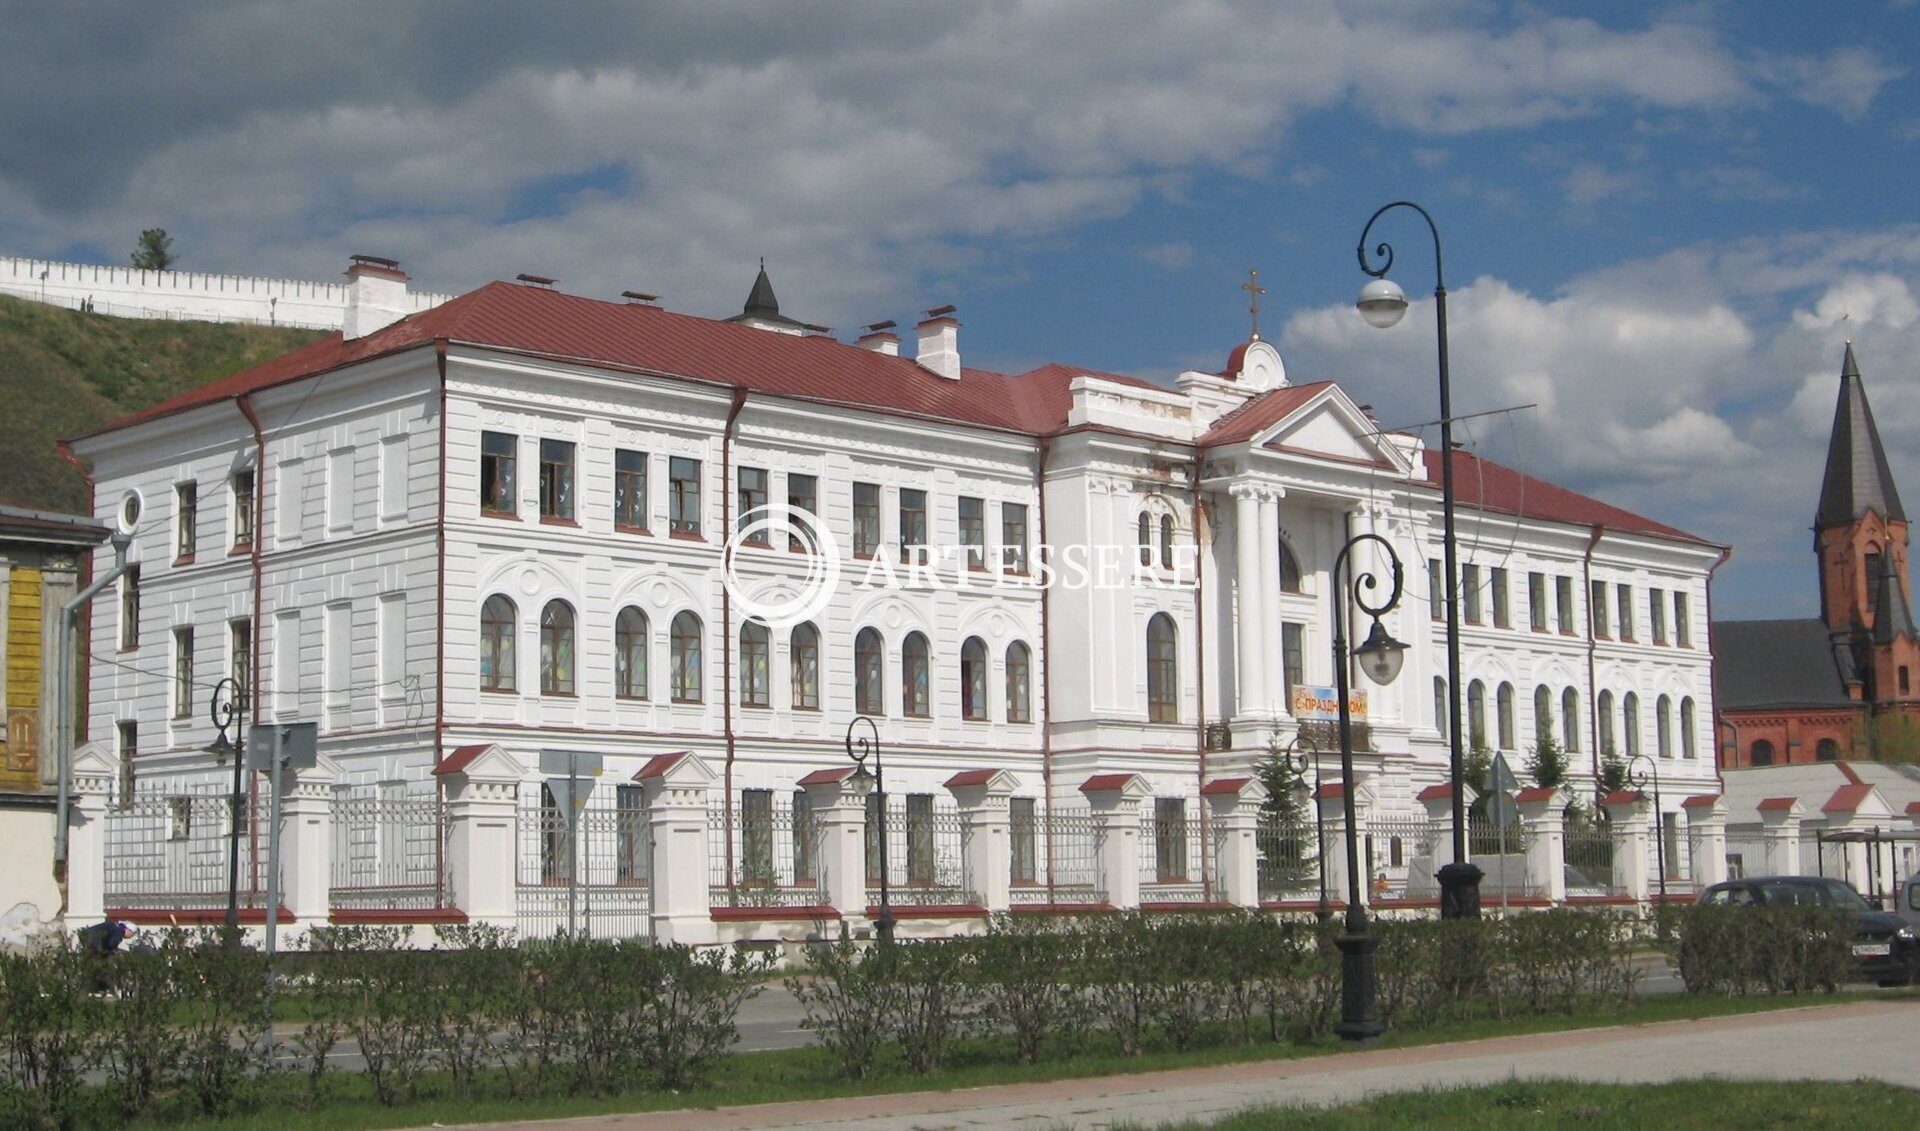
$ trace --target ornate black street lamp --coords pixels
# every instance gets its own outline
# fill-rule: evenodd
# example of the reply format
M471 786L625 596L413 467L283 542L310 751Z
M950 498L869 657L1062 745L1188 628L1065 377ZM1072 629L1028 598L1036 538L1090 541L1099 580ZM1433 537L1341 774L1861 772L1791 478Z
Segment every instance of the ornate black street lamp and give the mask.
M1312 740L1301 734L1296 734L1286 749L1285 758L1295 781L1303 783L1309 764L1313 772L1313 786L1310 798L1313 807L1316 832L1316 861L1318 876L1318 900L1316 910L1317 919L1323 923L1331 919L1332 915L1328 895L1323 812L1319 801L1321 786L1319 750Z
M1385 687L1399 675L1406 645L1392 638L1379 619L1398 604L1404 584L1402 565L1390 542L1378 535L1363 532L1349 539L1335 559L1332 575L1334 633L1333 654L1337 693L1348 890L1345 933L1335 941L1343 956L1343 1014L1336 1031L1347 1041L1371 1041L1384 1031L1375 1010L1375 952L1378 940L1369 934L1366 908L1363 901L1353 762L1345 598L1349 595L1361 611L1374 618L1368 637L1351 655L1370 680ZM1356 546L1375 543L1391 565L1391 584L1384 600L1371 603L1365 594L1382 584L1371 570L1354 577L1350 557Z
M1665 836L1664 815L1661 808L1661 795L1657 763L1645 753L1636 753L1629 758L1625 777L1627 782L1636 790L1643 789L1651 782L1654 804L1654 828L1659 897L1663 908L1667 902Z
M1397 324L1409 306L1403 290L1385 276L1393 265L1394 253L1390 243L1380 242L1373 251L1380 261L1376 268L1370 259L1367 240L1372 227L1383 214L1396 208L1411 208L1425 220L1433 238L1435 254L1439 389L1444 571L1448 670L1449 778L1452 794L1453 862L1438 869L1442 918L1477 918L1479 914L1479 884L1483 872L1469 861L1463 772L1465 752L1460 708L1461 676L1458 573L1447 315L1440 237L1431 216L1419 204L1401 199L1379 208L1364 226L1357 250L1360 268L1374 279L1363 287L1356 305L1366 322L1382 330Z
M884 786L879 736L875 722L867 716L858 716L850 722L846 737L846 749L856 768L850 780L855 794L864 801L870 794L878 796L877 832L879 849L879 915L875 922L876 935L882 944L892 944L895 923L891 909L888 877L889 867L889 848L887 834L887 801ZM864 723L868 733L856 739L855 730ZM866 764L869 755L873 762L872 773L868 771Z
M215 686L210 707L211 719L218 732L217 739L204 750L221 757L231 757L233 762L232 788L230 798L230 816L228 878L228 898L225 919L230 938L237 938L238 905L239 848L243 806L244 741L246 702L245 686L235 677L225 677Z

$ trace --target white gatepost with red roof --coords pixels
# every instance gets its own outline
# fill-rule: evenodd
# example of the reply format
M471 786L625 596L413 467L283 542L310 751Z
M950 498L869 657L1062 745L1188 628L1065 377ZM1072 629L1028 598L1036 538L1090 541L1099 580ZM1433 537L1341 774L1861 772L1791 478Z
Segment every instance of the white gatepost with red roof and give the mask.
M949 778L944 786L954 796L961 824L964 870L973 898L990 914L1005 912L1011 907L1011 827L1009 800L1018 786L1018 779L1007 771L983 769L964 771Z
M1556 787L1531 787L1515 793L1515 804L1526 835L1525 850L1525 887L1527 891L1558 905L1566 900L1565 865L1565 802L1563 791Z
M332 903L333 797L340 769L330 758L319 756L312 768L283 770L281 858L281 905L294 920L309 927L328 922Z
M713 917L708 869L708 793L717 776L704 760L691 753L677 752L653 757L633 777L642 788L651 845L649 871L651 924L655 942L700 945L719 941Z
M1762 821L1765 852L1764 875L1793 875L1801 872L1801 829L1804 811L1797 797L1774 797L1761 800L1755 807Z
M815 771L800 778L797 784L807 792L818 841L818 881L821 903L837 910L847 930L867 924L867 877L865 843L866 814L864 800L850 787L853 767L837 767Z
M1111 906L1121 909L1136 909L1140 903L1140 807L1142 799L1151 795L1151 790L1139 776L1130 772L1094 775L1079 787L1089 803L1096 830L1096 858L1099 884Z
M1722 795L1703 794L1688 797L1681 803L1688 822L1689 854L1693 879L1698 889L1727 880L1726 806Z
M1651 821L1647 796L1636 790L1623 790L1606 795L1601 801L1609 816L1612 833L1612 877L1614 890L1638 903L1648 901L1650 891L1648 856Z
M1411 898L1439 899L1438 869L1451 861L1452 789L1450 783L1442 783L1422 789L1416 796L1426 814L1428 841L1433 847L1425 874L1419 874L1414 866L1409 865L1407 894ZM1478 798L1478 792L1469 784L1466 788L1465 806L1470 807ZM1329 818L1329 842L1333 841L1332 822ZM1365 800L1363 793L1356 801Z
M1215 849L1216 900L1241 907L1257 907L1260 901L1258 870L1259 853L1256 834L1259 812L1267 797L1267 790L1257 779L1245 777L1215 779L1201 788L1202 799L1209 805Z
M477 744L458 748L433 771L443 782L447 823L447 878L453 905L465 913L469 922L517 929L516 809L518 785L526 773L523 763L496 744Z
M80 748L72 760L72 802L68 846L67 904L64 920L68 930L97 923L105 916L106 818L118 770L102 742L91 742Z

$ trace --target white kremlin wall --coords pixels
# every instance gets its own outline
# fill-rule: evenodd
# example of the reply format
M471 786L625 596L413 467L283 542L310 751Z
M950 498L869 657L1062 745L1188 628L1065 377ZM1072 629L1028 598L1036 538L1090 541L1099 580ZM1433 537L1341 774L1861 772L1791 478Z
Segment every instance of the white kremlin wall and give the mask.
M341 329L347 306L348 284L176 271L158 271L0 256L0 294L119 317L269 324L331 330ZM406 294L407 314L427 309L445 302L451 295L411 292Z

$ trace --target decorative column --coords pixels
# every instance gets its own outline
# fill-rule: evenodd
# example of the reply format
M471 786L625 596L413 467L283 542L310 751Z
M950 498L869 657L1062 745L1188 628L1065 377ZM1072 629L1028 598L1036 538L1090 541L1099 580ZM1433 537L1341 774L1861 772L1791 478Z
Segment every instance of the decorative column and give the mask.
M1008 801L1018 786L1018 779L1007 771L982 769L956 774L944 784L956 800L962 831L962 851L967 888L972 898L990 913L1006 912L1011 906L1011 827Z
M1235 621L1238 688L1234 715L1244 720L1265 705L1265 682L1262 637L1268 626L1262 603L1259 494L1253 486L1241 484L1230 489L1235 502L1236 576L1239 604Z
M1727 880L1726 811L1723 798L1718 795L1694 795L1686 798L1681 805L1687 815L1691 877L1697 889Z
M698 945L715 943L719 938L712 917L709 882L708 805L710 787L718 776L702 759L686 751L653 757L633 778L642 789L650 838L649 887L651 924L655 942Z
M1801 828L1804 812L1797 797L1775 797L1761 800L1756 807L1762 822L1765 851L1765 875L1793 875L1801 873Z
M470 922L487 923L509 929L517 928L517 791L526 769L519 759L495 744L460 747L433 772L442 779L447 823L447 879L452 905L465 912Z
M1316 846L1324 862L1328 905L1343 905L1348 888L1345 846L1344 781L1332 781L1321 785L1315 795L1323 843ZM1356 815L1364 829L1365 817L1360 808L1365 794L1356 794ZM1362 882L1363 890L1371 886Z
M1624 790L1607 795L1602 802L1609 815L1612 832L1612 865L1613 887L1621 894L1641 903L1649 899L1649 803L1645 795L1636 790Z
M1290 713L1290 704L1286 702L1283 644L1278 621L1281 605L1280 556L1280 499L1284 492L1276 488L1263 493L1260 505L1261 584L1263 615L1261 626L1267 710L1275 716Z
M312 769L283 771L281 809L281 904L293 920L308 927L327 923L331 908L331 865L334 786L338 779L338 767L332 760L321 755Z
M1416 867L1410 862L1408 880L1408 898L1440 898L1438 869L1451 861L1449 850L1452 827L1452 786L1445 782L1423 789L1415 796L1425 810L1428 851L1424 867ZM1470 784L1466 784L1463 812L1478 799L1478 791Z
M1526 837L1525 856L1526 886L1529 891L1557 905L1565 902L1565 802L1562 790L1552 787L1534 787L1519 791L1515 796L1516 805Z
M1241 907L1257 907L1260 901L1258 874L1259 855L1256 832L1260 810L1269 793L1258 779L1244 777L1215 779L1201 788L1202 801L1209 806L1215 865L1213 895L1214 901Z
M106 911L105 886L106 857L105 820L118 770L104 743L96 741L80 747L71 761L72 789L69 822L67 891L63 927L68 933L101 921Z
M866 926L867 899L865 837L866 821L865 804L848 783L854 771L852 766L819 770L802 777L797 784L807 792L818 841L817 879L820 902L837 910L847 929Z
M1121 909L1138 908L1140 901L1140 803L1151 792L1136 774L1125 773L1092 776L1080 787L1089 802L1096 831L1096 856L1099 882L1109 905Z

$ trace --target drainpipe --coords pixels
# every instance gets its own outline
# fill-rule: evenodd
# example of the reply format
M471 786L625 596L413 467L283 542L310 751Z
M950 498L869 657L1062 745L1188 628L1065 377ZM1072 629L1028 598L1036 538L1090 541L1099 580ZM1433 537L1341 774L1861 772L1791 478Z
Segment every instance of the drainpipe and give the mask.
M1055 903L1056 875L1053 830L1053 791L1051 759L1051 705L1050 584L1042 584L1040 592L1041 637L1040 648L1042 675L1041 691L1043 807L1042 821L1047 857L1046 881L1049 907ZM1038 527L1036 544L1030 554L1028 565L1037 580L1052 580L1040 578L1041 554L1049 552L1045 482L1045 471L1051 447L1051 436L1041 436L1038 441L1035 476Z
M434 755L437 822L439 828L445 830L445 780L437 772L444 758L444 741L446 726L445 662L446 646L446 587L448 467L447 450L447 338L441 337L434 340L438 381L438 504L435 535L436 541L437 575L442 581L435 587L436 605L436 623ZM435 836L436 868L436 907L446 907L445 835Z
M1596 626L1591 605L1592 588L1591 583L1593 553L1604 532L1604 525L1592 524L1583 559L1583 598L1589 602L1589 621L1587 634L1587 659L1589 722L1592 775L1597 790L1600 784L1602 752L1599 744L1596 658Z
M733 722L731 682L734 652L730 595L723 584L721 595L722 622L723 726L725 748L723 809L726 839L725 859L727 886L731 898L734 888L733 809L732 805L736 744ZM747 389L742 386L734 389L723 431L722 450L722 527L720 532L724 556L725 540L731 537L732 519L732 443L739 415L746 401Z
M250 710L250 721L257 724L262 718L259 688L263 578L262 553L265 533L262 522L266 475L266 465L263 433L249 393L236 396L236 405L247 420L253 433L256 449L253 538L249 556L252 576L253 606L248 679L246 697ZM252 890L257 893L260 889L258 775L249 774L249 843Z
M1204 449L1196 445L1191 465L1190 486L1190 505L1194 542L1196 548L1194 590L1196 662L1196 734L1197 776L1199 788L1204 790L1208 777L1207 716L1205 694L1206 683L1204 590L1201 557L1205 543L1202 537L1205 513L1201 497L1202 465ZM1202 853L1203 900L1209 903L1213 901L1213 868L1209 867L1207 858L1213 845L1210 833L1210 806L1202 792L1199 796L1199 819Z
M1709 655L1709 688L1714 704L1713 717L1722 718L1720 703L1717 666L1711 663L1712 623L1712 584L1715 574L1731 557L1731 547L1723 547L1718 558L1709 570L1706 591L1706 607L1703 613L1702 636ZM1715 778L1721 793L1725 794L1725 784L1720 759L1718 726L1714 728L1714 762ZM1736 758L1738 749L1738 726L1729 722L1734 728Z

